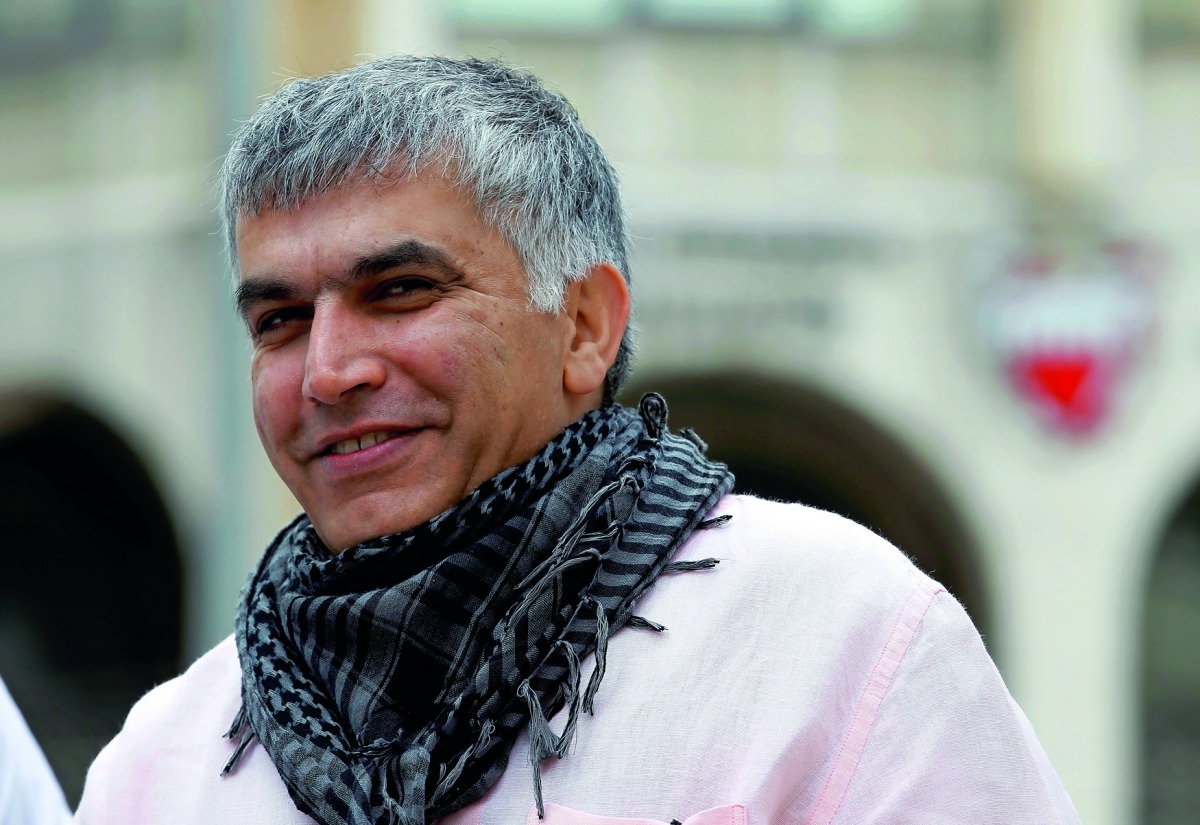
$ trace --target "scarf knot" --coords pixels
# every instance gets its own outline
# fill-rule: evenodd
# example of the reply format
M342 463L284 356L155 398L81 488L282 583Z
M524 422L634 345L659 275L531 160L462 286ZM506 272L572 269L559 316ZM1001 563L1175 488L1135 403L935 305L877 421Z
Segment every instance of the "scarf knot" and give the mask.
M662 396L657 393L646 393L640 401L638 410L649 437L654 440L660 440L666 430L667 422L667 408L666 403Z

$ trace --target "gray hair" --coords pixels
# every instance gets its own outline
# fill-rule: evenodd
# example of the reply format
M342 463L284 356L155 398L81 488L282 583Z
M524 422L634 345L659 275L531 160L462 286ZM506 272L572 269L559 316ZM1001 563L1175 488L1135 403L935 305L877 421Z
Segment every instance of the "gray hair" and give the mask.
M293 80L274 94L237 130L220 172L220 206L230 265L236 270L235 226L238 216L299 207L305 200L364 179L409 176L430 168L472 193L481 216L513 244L526 270L531 308L547 313L561 310L567 283L582 279L594 264L610 262L629 280L626 230L616 174L594 137L585 129L571 103L530 74L500 62L440 57L394 56L318 78ZM605 379L605 401L612 401L627 376L633 343L631 326Z

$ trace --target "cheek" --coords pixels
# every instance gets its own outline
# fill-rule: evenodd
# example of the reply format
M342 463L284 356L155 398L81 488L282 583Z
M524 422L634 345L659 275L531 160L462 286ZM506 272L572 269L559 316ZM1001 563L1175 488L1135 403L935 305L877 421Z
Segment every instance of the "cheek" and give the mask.
M251 371L252 399L255 423L264 446L271 452L272 446L280 437L294 428L302 398L303 370L291 366L285 358L275 357L279 353L264 353L262 357L256 358Z
M495 344L473 324L464 323L465 318L440 318L441 323L418 324L396 327L387 345L390 351L389 360L397 375L411 379L440 397L461 397L478 388L481 383L490 383L489 374L502 356Z

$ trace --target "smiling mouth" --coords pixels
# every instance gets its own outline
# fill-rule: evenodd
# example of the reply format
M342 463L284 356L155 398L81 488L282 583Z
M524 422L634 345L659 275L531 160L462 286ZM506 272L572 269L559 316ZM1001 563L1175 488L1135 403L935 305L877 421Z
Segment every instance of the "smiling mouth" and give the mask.
M345 440L335 443L326 450L326 454L346 455L361 451L400 436L410 431L381 431L365 434L359 437Z

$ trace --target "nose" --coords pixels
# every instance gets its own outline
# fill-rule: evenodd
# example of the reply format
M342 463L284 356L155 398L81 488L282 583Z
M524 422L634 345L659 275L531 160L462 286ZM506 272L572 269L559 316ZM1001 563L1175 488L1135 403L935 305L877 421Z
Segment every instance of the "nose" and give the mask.
M369 331L361 327L363 319L357 319L353 312L334 303L315 306L309 332L302 392L306 400L319 404L333 405L358 392L378 388L383 384L386 374L385 366L380 358L371 351Z

